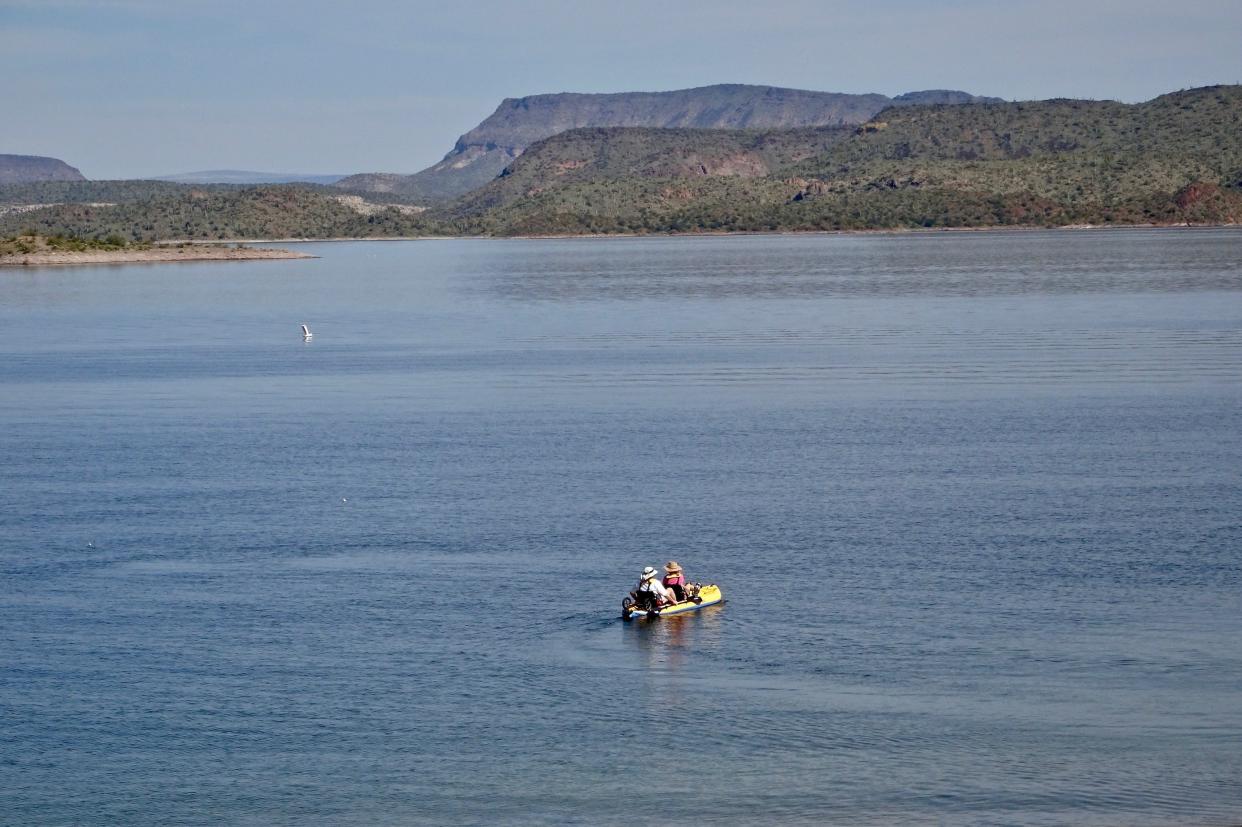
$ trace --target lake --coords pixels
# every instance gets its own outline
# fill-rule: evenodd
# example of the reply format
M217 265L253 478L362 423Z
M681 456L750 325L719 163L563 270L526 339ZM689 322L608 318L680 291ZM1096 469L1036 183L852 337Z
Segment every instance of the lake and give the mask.
M0 818L13 824L596 824L695 819L714 824L1237 825L1242 819L1242 234L1238 229L961 233L296 244L321 259L0 271ZM642 568L672 559L725 591L726 604L682 617L623 624L619 604Z

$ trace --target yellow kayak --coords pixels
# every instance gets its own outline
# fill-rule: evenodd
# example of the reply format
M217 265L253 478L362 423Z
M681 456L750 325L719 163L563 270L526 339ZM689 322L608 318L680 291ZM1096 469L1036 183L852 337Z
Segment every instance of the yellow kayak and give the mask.
M720 587L714 584L700 586L695 598L648 611L634 604L633 599L628 597L623 601L622 619L629 620L646 618L651 619L690 612L723 602L723 595Z

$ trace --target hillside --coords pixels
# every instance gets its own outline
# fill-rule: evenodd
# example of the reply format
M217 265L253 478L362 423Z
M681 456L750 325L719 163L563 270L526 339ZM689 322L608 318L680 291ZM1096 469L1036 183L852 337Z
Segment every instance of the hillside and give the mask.
M602 94L559 93L504 100L493 114L461 137L441 162L409 177L378 173L346 177L338 185L352 190L392 193L430 202L455 197L486 184L533 143L571 129L593 127L640 127L716 129L770 129L861 124L886 106L998 101L949 90L908 93L893 99L877 94L844 94L736 84L728 84L673 91Z
M189 191L191 186L170 182L140 180L82 181L44 181L0 185L0 207L17 205L108 202L135 203L154 201ZM203 185L196 189L210 191L226 188L218 185Z
M833 127L780 130L736 130L617 128L570 130L537 143L492 182L433 213L464 232L520 233L639 231L653 229L666 217L697 201L701 207L710 202L723 214L735 210L726 202L744 192L745 200L782 198L783 188L770 186L776 175L852 136L854 127Z
M0 154L0 184L13 184L46 181L85 181L85 177L75 168L61 160L48 157L5 154Z
M129 241L181 239L204 240L274 238L321 238L419 235L434 231L434 225L406 207L372 204L315 186L279 185L248 187L183 185L159 182L91 182L87 184L0 187L0 215L0 236L20 233L100 239L114 235ZM13 191L36 198L22 207Z
M1066 100L962 106L889 107L861 127L763 131L657 130L573 130L534 144L495 181L432 214L460 232L532 233L811 229L1207 222L1242 222L1242 87L1228 86L1177 92L1143 104Z

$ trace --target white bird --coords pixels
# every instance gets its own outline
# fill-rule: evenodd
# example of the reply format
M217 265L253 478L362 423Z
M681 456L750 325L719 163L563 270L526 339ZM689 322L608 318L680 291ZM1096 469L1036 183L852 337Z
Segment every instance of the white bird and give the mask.
M347 502L347 498L342 497L342 503L346 503Z
M302 324L301 327L303 339L306 340L312 339L313 335L309 328L307 324Z

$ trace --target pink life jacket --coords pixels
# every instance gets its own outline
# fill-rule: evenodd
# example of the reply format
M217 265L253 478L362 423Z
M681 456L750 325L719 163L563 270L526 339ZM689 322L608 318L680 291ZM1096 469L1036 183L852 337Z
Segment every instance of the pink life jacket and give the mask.
M663 584L666 588L674 585L685 586L685 581L682 573L678 573L676 574L672 574L666 575L663 579Z

